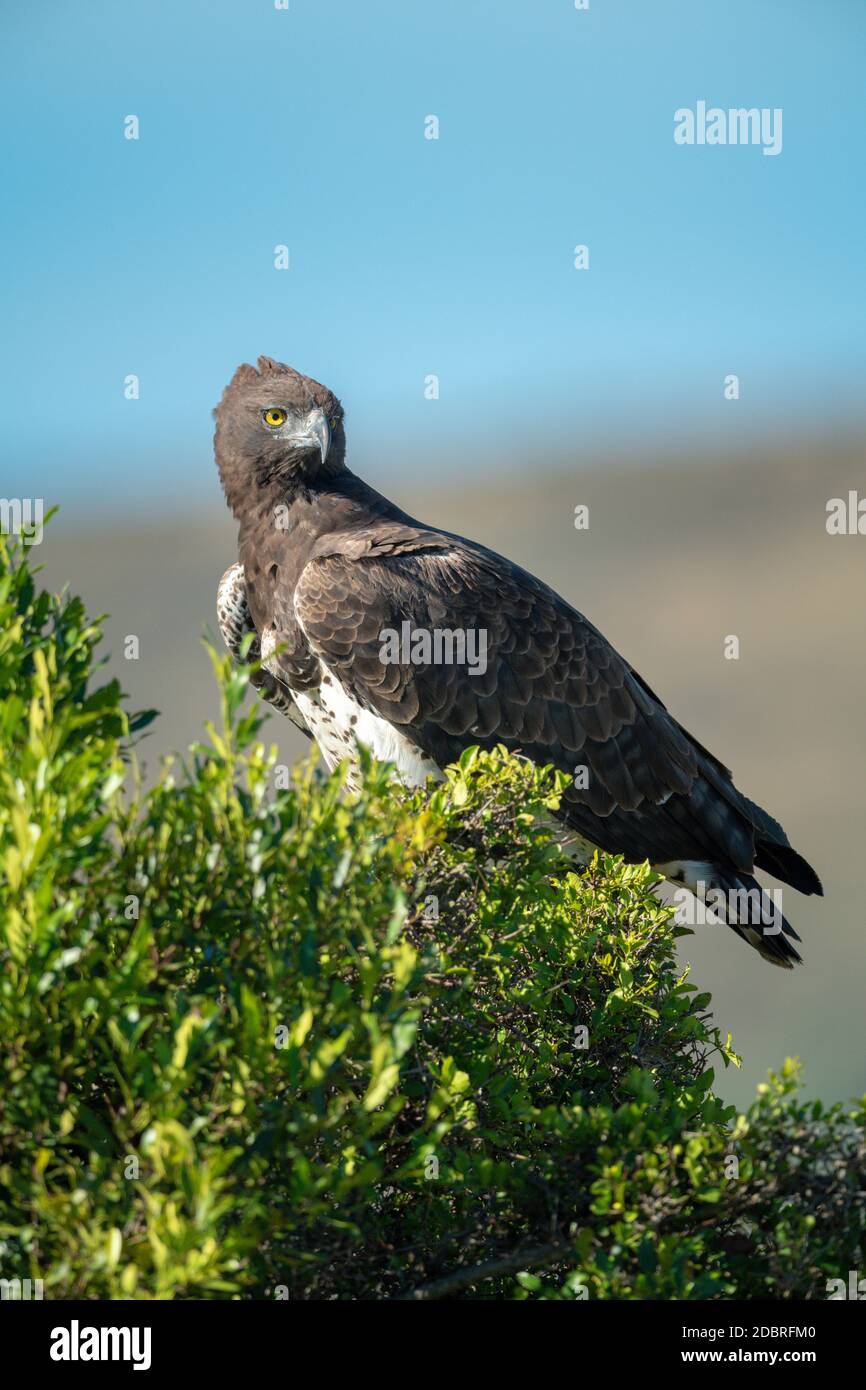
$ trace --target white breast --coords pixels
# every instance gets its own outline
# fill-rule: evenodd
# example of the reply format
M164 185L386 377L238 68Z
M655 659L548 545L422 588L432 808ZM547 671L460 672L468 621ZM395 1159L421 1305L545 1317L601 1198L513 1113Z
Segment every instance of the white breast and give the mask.
M357 768L357 749L360 744L378 761L393 763L401 780L408 786L424 785L429 776L443 781L443 774L433 759L426 756L409 736L380 716L360 705L325 664L321 663L322 680L318 688L310 691L292 691L293 698L320 750L329 771L345 760ZM276 641L267 631L262 638L263 663L266 667ZM357 773L350 768L348 784L357 788Z

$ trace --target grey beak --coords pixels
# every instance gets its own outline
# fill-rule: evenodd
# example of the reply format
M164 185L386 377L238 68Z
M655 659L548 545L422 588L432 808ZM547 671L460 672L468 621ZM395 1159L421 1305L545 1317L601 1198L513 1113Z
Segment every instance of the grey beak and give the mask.
M301 448L317 448L320 453L321 461L324 462L328 455L331 439L330 427L326 416L321 409L316 408L309 413L304 424L303 431L292 437L292 442Z

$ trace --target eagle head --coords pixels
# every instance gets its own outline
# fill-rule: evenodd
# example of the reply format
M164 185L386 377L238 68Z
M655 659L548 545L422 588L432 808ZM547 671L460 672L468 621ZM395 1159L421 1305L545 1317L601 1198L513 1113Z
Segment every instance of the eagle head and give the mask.
M214 441L216 459L227 500L236 515L258 490L273 484L314 483L316 479L338 473L345 468L345 442L342 407L336 396L321 383L270 357L259 356L257 368L243 363L235 372L215 410L216 427Z

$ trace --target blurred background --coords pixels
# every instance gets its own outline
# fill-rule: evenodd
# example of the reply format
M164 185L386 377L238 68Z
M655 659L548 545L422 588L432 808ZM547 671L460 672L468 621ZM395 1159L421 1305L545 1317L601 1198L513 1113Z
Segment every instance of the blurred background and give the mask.
M827 535L827 500L865 489L863 165L866 10L859 0L659 0L592 0L587 12L568 0L293 0L282 10L270 0L92 0L34 6L7 0L2 17L4 176L3 494L61 505L38 554L52 587L68 583L109 620L105 650L135 705L163 711L141 751L152 768L166 751L184 749L216 706L200 635L215 626L215 584L235 554L235 526L225 510L212 457L210 412L237 363L267 352L330 384L346 405L350 466L424 521L471 535L535 571L598 624L695 735L732 767L742 789L774 813L826 882L824 902L786 895L785 910L802 934L805 968L774 972L722 927L702 927L681 949L745 1060L741 1072L718 1077L722 1093L742 1104L785 1054L804 1056L808 1092L833 1100L866 1090L863 1002L866 979L862 886L866 677L866 537ZM674 144L674 111L697 104L783 109L783 152ZM301 739L275 718L268 727L287 761L301 752ZM126 634L140 637L140 660L122 659ZM576 506L589 506L589 529L574 529ZM740 638L739 660L724 659L727 636ZM589 269L574 269L577 245L588 247ZM288 247L289 269L275 270L276 247ZM725 399L729 375L739 377L739 399Z

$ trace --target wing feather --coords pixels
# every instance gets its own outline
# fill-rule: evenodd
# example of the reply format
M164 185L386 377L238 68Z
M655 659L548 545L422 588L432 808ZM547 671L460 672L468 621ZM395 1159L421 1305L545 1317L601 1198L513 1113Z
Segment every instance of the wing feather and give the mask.
M395 723L441 765L454 760L468 744L503 745L572 775L580 765L588 769L588 786L570 786L561 811L568 823L602 848L654 862L719 854L748 869L755 856L755 827L727 773L672 717L646 684L589 621L543 584L496 555L449 536L391 524L379 534L332 536L304 569L293 596L296 617L314 653L331 668L361 704ZM465 665L382 661L385 630L400 632L405 621L414 629L483 630L487 640L487 670L473 676Z

